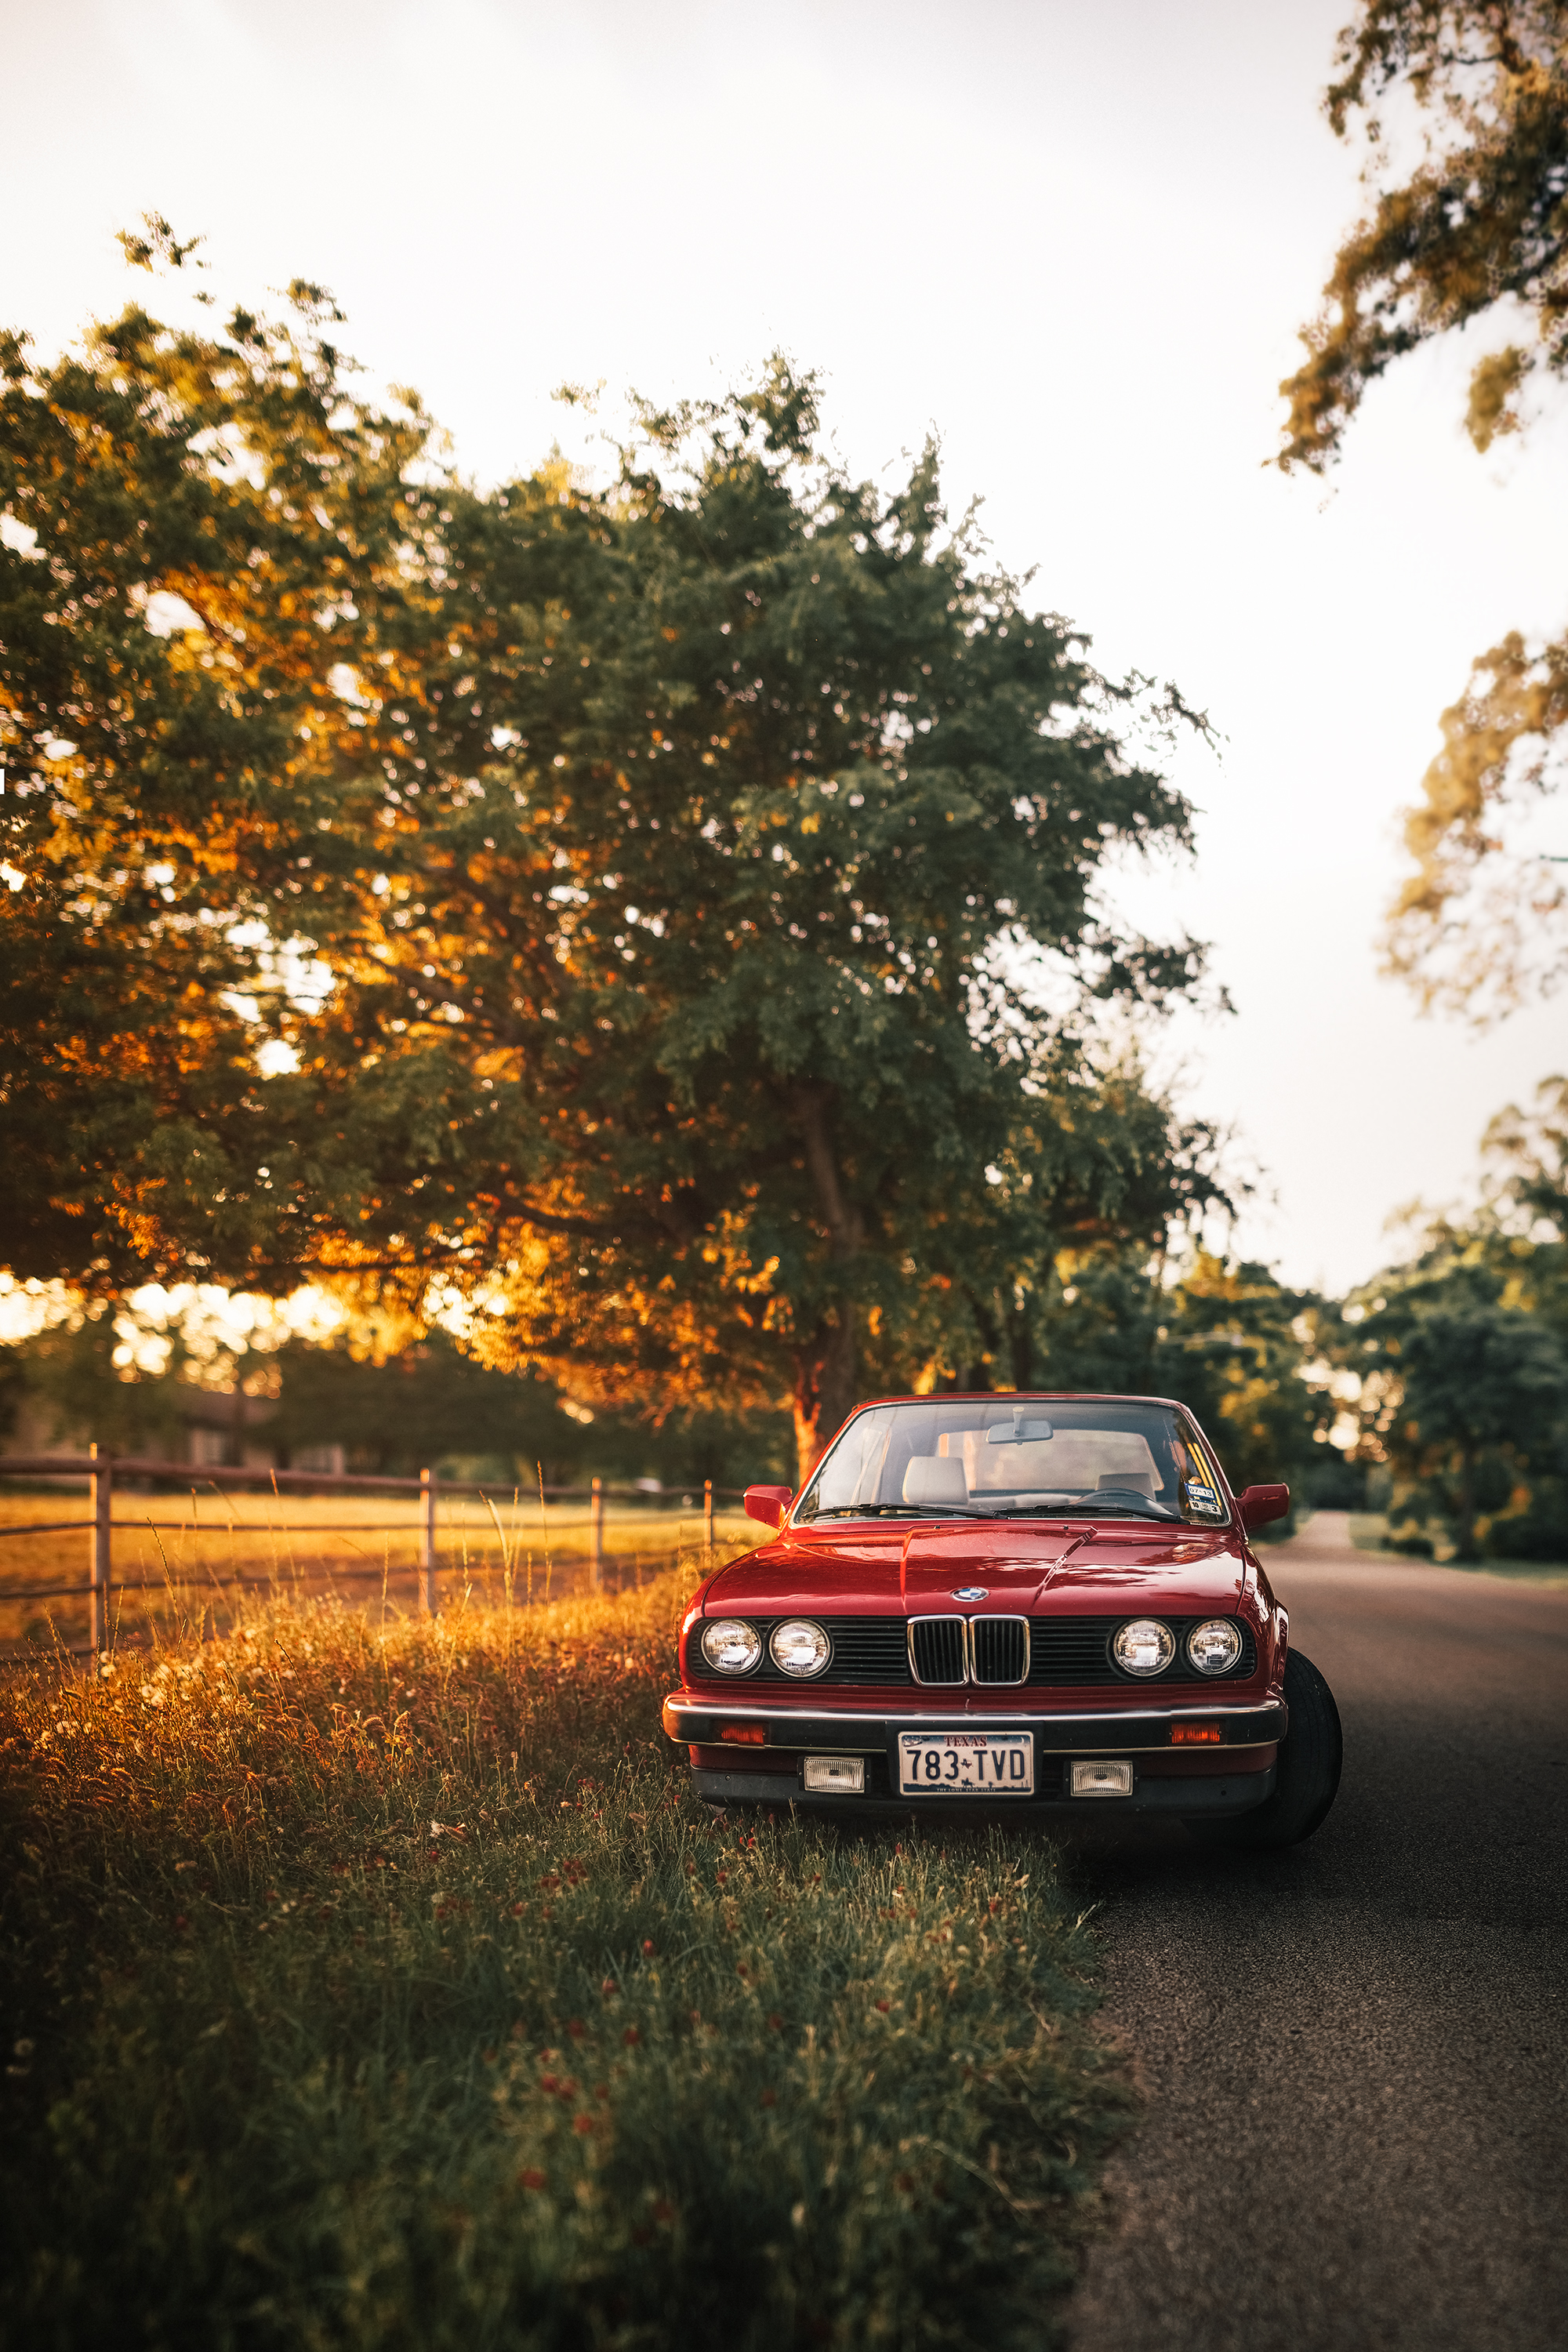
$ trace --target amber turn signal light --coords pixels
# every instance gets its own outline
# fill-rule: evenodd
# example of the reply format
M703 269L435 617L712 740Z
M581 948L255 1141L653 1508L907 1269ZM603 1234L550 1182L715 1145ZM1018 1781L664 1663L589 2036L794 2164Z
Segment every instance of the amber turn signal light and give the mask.
M1216 1723L1177 1722L1172 1725L1171 1733L1172 1744L1222 1744L1222 1727Z
M738 1725L727 1725L721 1727L720 1736L722 1742L734 1744L761 1745L765 1744L765 1728L762 1726Z

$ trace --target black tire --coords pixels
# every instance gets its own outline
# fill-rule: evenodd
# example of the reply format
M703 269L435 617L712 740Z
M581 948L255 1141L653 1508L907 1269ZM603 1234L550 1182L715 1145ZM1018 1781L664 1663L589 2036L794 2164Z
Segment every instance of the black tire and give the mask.
M1339 1787L1342 1759L1342 1730L1330 1685L1309 1659L1294 1650L1288 1654L1283 1688L1289 1711L1289 1730L1279 1750L1275 1793L1250 1812L1223 1820L1189 1819L1187 1826L1196 1841L1206 1847L1247 1851L1275 1851L1299 1844L1317 1832L1331 1808Z

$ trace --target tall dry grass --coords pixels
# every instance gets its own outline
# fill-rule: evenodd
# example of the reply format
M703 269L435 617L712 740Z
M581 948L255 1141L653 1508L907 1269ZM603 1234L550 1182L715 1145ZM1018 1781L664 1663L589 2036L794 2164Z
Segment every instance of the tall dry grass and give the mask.
M0 1692L0 1979L6 2064L0 2111L0 2334L16 2347L507 2347L1041 2346L1125 2095L1089 2033L1093 1955L1043 1843L1029 1835L837 1834L801 1820L711 1817L657 1727L685 1579L671 1573L640 1592L517 1612L461 1607L432 1625L326 1604L258 1608L227 1637L120 1661L90 1682L62 1659L9 1675Z

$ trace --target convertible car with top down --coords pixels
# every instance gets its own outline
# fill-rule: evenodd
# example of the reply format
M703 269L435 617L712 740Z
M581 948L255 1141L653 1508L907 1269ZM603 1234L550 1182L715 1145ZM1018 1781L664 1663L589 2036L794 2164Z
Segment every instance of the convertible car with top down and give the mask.
M879 1400L852 1413L797 1496L782 1486L748 1488L745 1508L777 1534L707 1577L686 1613L679 1634L679 1685L663 1702L665 1731L688 1748L697 1793L724 1807L803 1805L854 1818L940 1811L1069 1816L1090 1806L1174 1817L1205 1843L1269 1849L1297 1843L1317 1830L1335 1799L1342 1753L1339 1717L1326 1681L1300 1652L1248 1537L1289 1507L1285 1486L1230 1489L1213 1447L1180 1402L1134 1396L983 1394Z

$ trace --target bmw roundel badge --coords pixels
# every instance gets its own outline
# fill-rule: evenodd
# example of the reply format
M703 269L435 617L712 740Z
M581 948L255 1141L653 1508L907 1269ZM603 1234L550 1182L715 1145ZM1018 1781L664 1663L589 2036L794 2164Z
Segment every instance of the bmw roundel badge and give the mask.
M988 1588L974 1586L954 1589L952 1594L952 1598L967 1601L983 1600L988 1596Z

